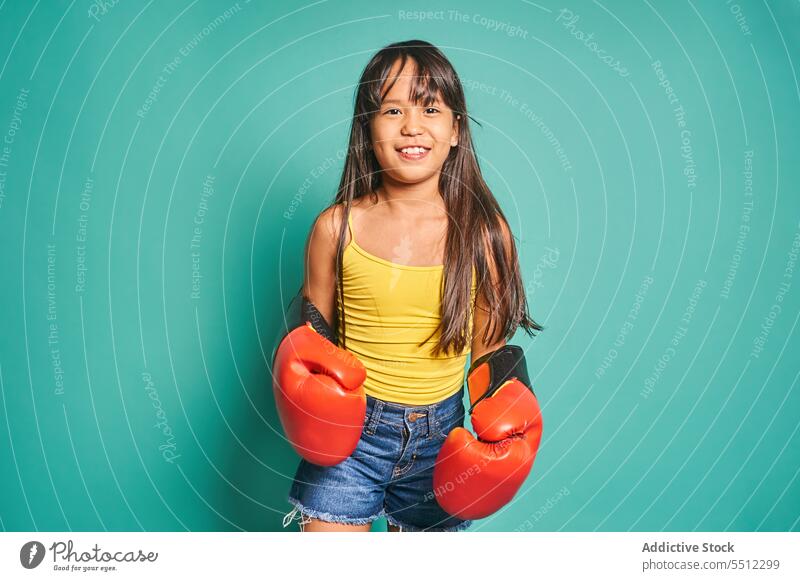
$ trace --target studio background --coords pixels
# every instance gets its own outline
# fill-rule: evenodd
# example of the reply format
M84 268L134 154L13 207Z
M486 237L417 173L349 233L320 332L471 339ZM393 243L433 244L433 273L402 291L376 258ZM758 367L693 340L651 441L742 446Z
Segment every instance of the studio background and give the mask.
M298 457L284 439L272 398L269 362L286 304L302 282L302 248L314 217L331 200L340 177L357 80L370 55L389 42L419 38L440 46L454 64L465 86L479 161L517 239L531 313L547 329L533 340L518 332L543 411L544 437L533 471L512 504L472 526L471 531L799 530L800 500L798 429L799 205L800 4L792 1L494 2L260 2L94 2L0 2L0 321L0 524L3 530L279 530Z

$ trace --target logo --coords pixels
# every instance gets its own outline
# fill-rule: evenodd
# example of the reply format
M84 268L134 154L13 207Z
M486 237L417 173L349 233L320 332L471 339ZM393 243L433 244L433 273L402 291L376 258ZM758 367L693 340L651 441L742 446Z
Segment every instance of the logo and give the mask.
M45 548L43 544L37 541L29 541L23 545L20 551L20 561L23 567L27 569L32 569L37 567L42 561L45 555Z

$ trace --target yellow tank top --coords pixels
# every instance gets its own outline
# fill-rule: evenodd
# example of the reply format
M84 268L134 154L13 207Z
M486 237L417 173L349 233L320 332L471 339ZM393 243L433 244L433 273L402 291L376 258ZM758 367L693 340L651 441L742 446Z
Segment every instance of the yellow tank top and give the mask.
M348 216L350 240L343 253L343 273L344 315L346 323L346 348L359 358L368 372L364 387L366 394L379 399L409 405L428 405L442 400L459 391L463 385L466 361L470 351L470 341L461 354L433 356L432 351L440 338L441 329L419 347L434 331L439 323L443 275L443 266L410 266L397 264L368 253L358 245L353 234L352 219ZM475 271L473 267L472 305L476 288ZM339 323L339 339L341 347L342 327ZM470 339L473 325L470 320Z

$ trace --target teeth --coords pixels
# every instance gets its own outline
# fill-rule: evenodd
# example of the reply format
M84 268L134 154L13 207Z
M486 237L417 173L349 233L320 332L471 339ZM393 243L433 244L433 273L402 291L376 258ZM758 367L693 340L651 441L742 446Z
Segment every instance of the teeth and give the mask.
M408 148L404 148L400 150L406 154L414 155L421 154L426 151L426 149L421 147L412 147Z

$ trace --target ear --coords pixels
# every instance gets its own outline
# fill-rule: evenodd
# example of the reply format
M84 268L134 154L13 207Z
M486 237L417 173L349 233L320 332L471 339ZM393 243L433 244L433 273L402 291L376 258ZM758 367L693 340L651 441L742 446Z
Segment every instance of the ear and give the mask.
M451 137L451 146L457 146L459 139L459 125L458 120L462 117L459 113L455 118L454 123L454 129L453 134Z

